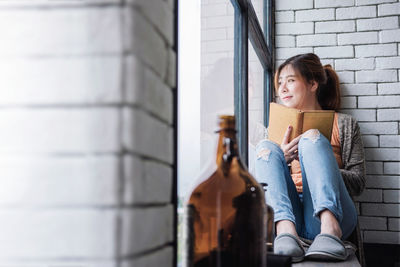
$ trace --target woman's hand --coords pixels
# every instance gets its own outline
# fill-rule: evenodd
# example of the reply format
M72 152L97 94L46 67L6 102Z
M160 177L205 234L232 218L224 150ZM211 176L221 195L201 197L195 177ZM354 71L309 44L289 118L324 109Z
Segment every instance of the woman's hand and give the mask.
M295 159L298 159L298 144L299 140L301 137L301 135L295 138L290 142L289 141L289 137L292 131L293 127L289 126L284 135L282 142L280 146L284 154L285 159L288 165L290 163Z

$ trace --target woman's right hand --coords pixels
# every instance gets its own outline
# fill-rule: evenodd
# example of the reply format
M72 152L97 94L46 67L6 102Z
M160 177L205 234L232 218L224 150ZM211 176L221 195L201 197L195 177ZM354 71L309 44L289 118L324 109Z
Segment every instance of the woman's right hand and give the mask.
M295 159L299 160L298 159L298 144L299 140L302 136L300 135L289 142L289 137L294 127L290 126L289 126L284 135L282 142L280 146L284 154L285 159L288 165L290 163Z

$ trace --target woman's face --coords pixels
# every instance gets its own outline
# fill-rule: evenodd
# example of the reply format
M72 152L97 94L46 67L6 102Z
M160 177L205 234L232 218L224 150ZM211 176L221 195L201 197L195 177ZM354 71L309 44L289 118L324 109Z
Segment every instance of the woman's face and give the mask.
M297 74L291 65L288 65L283 68L279 74L278 83L278 94L282 104L288 107L300 109L320 109L318 102L316 98L316 90L318 86L313 86L317 83L309 84L304 81L301 76Z

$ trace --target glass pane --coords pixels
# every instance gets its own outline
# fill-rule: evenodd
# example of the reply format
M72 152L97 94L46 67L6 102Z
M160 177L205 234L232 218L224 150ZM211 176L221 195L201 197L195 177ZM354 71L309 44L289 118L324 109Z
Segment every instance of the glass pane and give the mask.
M262 131L264 116L264 106L263 101L265 100L264 95L264 70L249 40L248 46L249 48L249 67L248 80L249 100L248 104L249 120L249 130L248 134L249 138L249 170L253 175L255 146L261 137Z
M215 157L216 140L218 136L215 132L217 128L217 116L223 114L234 115L234 66L233 62L234 46L234 10L230 0L187 0L179 2L179 55L178 71L179 83L178 87L179 95L178 164L178 266L182 266L183 241L182 223L183 219L183 203L201 173Z
M234 115L234 65L233 61L234 47L234 8L229 0L210 0L202 2L201 15L202 22L201 29L201 79L200 88L201 88L200 101L200 169L205 168L210 160L214 157L217 136L214 131L217 129L217 121L218 115Z
M180 40L179 75L180 83L178 87L180 91L179 116L180 127L179 132L179 169L178 175L180 200L184 199L193 184L195 177L207 164L210 158L214 155L215 141L218 135L213 132L217 129L217 116L223 114L234 115L233 53L234 45L234 8L229 0L197 0L195 1L180 1L179 40Z
M200 38L201 34L200 29L201 22L200 11L201 7L200 0L192 1L179 1L179 15L178 46L179 50L178 75L178 92L179 102L178 106L179 110L178 117L178 252L177 267L182 266L183 242L183 204L184 198L193 179L199 172L200 168L200 87Z

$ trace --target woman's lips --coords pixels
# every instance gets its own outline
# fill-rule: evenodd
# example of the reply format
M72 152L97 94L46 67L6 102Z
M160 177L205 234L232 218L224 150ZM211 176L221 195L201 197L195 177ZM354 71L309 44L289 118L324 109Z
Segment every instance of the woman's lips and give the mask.
M286 96L281 99L284 101L286 101L292 98L292 96Z

